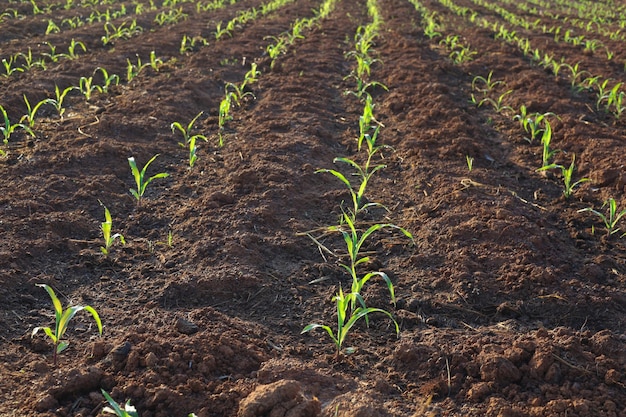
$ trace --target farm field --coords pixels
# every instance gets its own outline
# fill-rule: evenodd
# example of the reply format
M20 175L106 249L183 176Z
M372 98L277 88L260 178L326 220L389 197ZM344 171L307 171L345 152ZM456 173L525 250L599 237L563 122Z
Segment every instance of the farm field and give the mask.
M106 416L103 390L122 406L128 400L142 417L255 417L580 416L626 417L626 2L567 0L134 0L0 0L0 281L0 416ZM82 306L60 334L55 334L55 311L48 289L53 291L63 307ZM54 335L70 345L55 355Z

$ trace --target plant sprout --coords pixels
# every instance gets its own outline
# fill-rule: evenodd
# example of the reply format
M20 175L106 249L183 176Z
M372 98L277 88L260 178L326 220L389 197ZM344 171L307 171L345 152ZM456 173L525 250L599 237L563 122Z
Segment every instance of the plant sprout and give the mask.
M397 334L399 334L399 328L398 324L389 312L379 308L369 308L359 307L351 311L350 306L352 298L362 299L361 295L357 293L352 293L344 294L340 286L337 296L332 298L337 307L337 329L336 334L331 327L327 325L314 323L308 325L300 332L303 334L315 329L320 328L326 331L334 343L336 348L336 356L338 357L341 351L342 347L349 332L359 319L366 317L370 314L378 312L386 315L391 319L394 324Z
M138 168L134 157L129 157L128 160L136 185L137 189L130 189L131 194L135 197L137 201L137 205L140 205L147 186L155 179L168 177L170 175L167 173L159 173L152 176L146 179L146 171L148 167L160 154L155 154L145 165L140 172Z
M103 395L111 407L104 407L102 411L106 413L114 414L118 417L140 417L135 407L130 404L130 399L126 402L123 409L104 389L100 389Z
M104 241L104 246L100 247L101 252L103 253L105 257L109 255L111 246L114 244L115 240L119 239L124 246L126 244L125 239L123 235L119 233L111 234L112 228L112 218L110 212L106 206L101 202L100 203L104 209L105 221L101 223L101 230L103 235Z
M90 306L72 306L63 311L62 305L52 288L46 284L35 284L45 289L48 293L53 303L55 315L55 326L54 330L48 327L37 327L32 331L31 338L40 330L44 331L47 336L52 340L54 346L53 355L53 364L57 366L57 355L63 351L69 346L69 342L62 340L70 321L79 311L84 310L92 315L97 325L100 335L102 335L102 324L99 316L95 309Z
M621 219L622 217L626 216L626 208L618 212L616 200L614 198L610 198L603 203L602 208L608 206L608 214L605 214L592 208L585 208L577 211L580 212L590 212L598 216L602 220L607 231L607 236L620 232L620 228L617 228L617 224Z
M539 169L539 171L544 171L550 169L560 169L562 174L564 184L564 188L563 193L565 198L569 198L574 192L574 188L581 184L591 180L588 178L582 178L577 181L572 182L572 178L575 167L575 155L572 155L572 161L568 169L561 165L553 164L547 165Z
M205 142L209 140L203 135L199 134L191 135L191 131L194 125L197 120L203 113L201 110L187 125L188 126L184 126L179 122L175 122L171 123L170 128L174 134L176 130L180 131L183 136L183 142L179 142L180 147L188 147L192 139L201 139L205 141Z
M4 121L4 127L0 127L0 131L3 136L3 140L4 144L8 144L10 138L16 129L21 128L33 137L35 137L34 131L27 126L21 123L13 124L11 123L7 113L3 106L0 105L0 113L2 114Z

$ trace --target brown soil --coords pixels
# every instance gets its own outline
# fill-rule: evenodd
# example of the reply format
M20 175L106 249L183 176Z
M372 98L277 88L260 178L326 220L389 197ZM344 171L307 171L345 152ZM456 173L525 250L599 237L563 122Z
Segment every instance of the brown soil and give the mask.
M397 338L388 318L375 315L354 327L345 344L355 350L337 357L329 337L322 330L299 334L311 322L336 323L333 294L351 284L341 265L346 251L338 233L324 233L324 227L336 224L348 192L336 178L315 170L334 167L334 157L360 158L355 139L363 104L345 91L355 86L347 77L355 61L346 57L358 26L370 22L364 1L338 1L333 13L299 40L271 67L264 48L298 17L312 17L319 0L297 0L215 41L214 25L262 2L242 0L218 10L198 13L193 3L182 4L188 20L161 28L152 21L158 10L135 16L144 32L103 47L103 22L46 35L47 20L89 14L89 8L55 9L49 14L33 15L30 3L2 4L19 10L24 17L0 22L0 58L31 49L36 56L49 50L46 41L65 51L72 38L84 42L88 53L0 79L0 101L14 123L25 113L24 93L31 102L54 96L55 83L64 89L101 66L123 78L108 94L96 92L88 103L76 90L69 95L63 120L46 104L35 123L36 139L16 130L0 159L0 229L4 243L0 249L0 339L0 416L101 416L104 388L120 403L129 399L143 417L186 416L377 416L626 416L626 238L606 235L598 217L577 211L615 197L619 208L626 207L626 161L624 123L596 109L592 92L572 92L567 79L533 65L520 51L431 0L423 3L446 18L446 34L459 34L477 53L472 61L455 66L438 40L424 37L417 10L406 0L379 1L383 22L374 50L382 63L373 65L372 78L389 87L373 89L376 118L384 125L378 139L391 147L367 190L367 200L383 203L389 210L371 209L361 222L391 222L413 233L414 243L394 232L373 233L365 248L371 259L363 269L385 271L394 282L398 303L391 305L386 287L372 279L363 292L368 305L390 310L402 328ZM567 164L576 154L576 178L590 177L569 200L563 197L560 174L535 172L541 162L540 145L527 143L518 123L486 106L478 108L469 102L473 77L492 72L514 110L524 103L531 111L552 112L558 163ZM52 286L64 304L92 305L101 315L105 331L100 338L89 315L79 311L66 332L71 346L52 364L52 345L44 333L31 337L34 327L55 325L51 303L40 282ZM622 66L568 44L554 42L550 36L514 28L548 52L604 77L626 82ZM218 108L226 82L241 82L254 61L262 73L226 128L224 147L217 147ZM200 142L196 167L188 169L188 151L176 145L182 137L169 129L172 121L186 123L202 111L194 132L206 134L210 141ZM134 156L141 165L158 153L147 174L170 173L149 185L140 207L128 191L134 184L126 158ZM126 236L127 245L114 244L109 257L101 255L103 210L99 200L111 210L114 231ZM148 61L151 50L166 63L156 71L148 67L129 83L125 82L127 59ZM182 35L207 37L210 45L183 54L179 52ZM626 59L624 43L602 40L616 52L615 63ZM500 17L466 0L456 1L496 21ZM325 252L303 233L309 230L331 253ZM474 169L468 172L466 156L474 157Z

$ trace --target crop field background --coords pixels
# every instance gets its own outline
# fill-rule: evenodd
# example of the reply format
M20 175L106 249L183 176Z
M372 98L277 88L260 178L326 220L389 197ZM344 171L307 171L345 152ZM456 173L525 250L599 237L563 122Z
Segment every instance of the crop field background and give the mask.
M121 406L129 400L141 417L198 416L280 417L489 416L626 416L626 3L622 1L542 0L108 0L1 0L0 5L0 305L0 416L103 416L107 393ZM62 308L84 306L55 334L54 293Z

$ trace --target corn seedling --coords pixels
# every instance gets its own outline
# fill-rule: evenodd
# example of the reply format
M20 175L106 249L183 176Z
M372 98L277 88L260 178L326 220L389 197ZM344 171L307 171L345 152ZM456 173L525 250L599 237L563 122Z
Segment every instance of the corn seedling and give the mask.
M61 22L61 26L66 26L70 29L75 29L84 25L84 23L81 18L80 16L73 16L75 17L68 18L64 18Z
M127 82L131 82L141 71L143 69L152 65L151 63L147 63L143 64L141 58L136 54L137 59L137 63L133 64L128 58L127 61ZM151 60L153 59L153 51L151 54Z
M41 10L36 3L35 0L30 0L30 2L32 6L33 14L35 15L42 14L45 12Z
M227 35L232 38L232 33L230 29L228 28L223 28L221 27L223 22L221 20L216 26L216 31L215 29L214 35L216 40L219 40L222 36Z
M352 203L351 214L354 219L361 210L376 206L380 207L381 203L371 203L363 204L363 199L365 191L369 181L374 173L379 170L387 166L381 164L369 169L369 166L364 170L355 162L347 158L335 158L333 163L342 162L347 164L354 168L357 172L356 176L360 179L360 184L358 184L358 188L353 187L352 183L348 179L343 173L333 169L321 169L316 171L316 173L330 173L341 181L347 188L350 194Z
M149 56L150 60L149 67L153 69L155 72L159 72L159 68L163 65L163 60L157 57L155 53L155 51L151 51Z
M43 59L44 58L36 59L33 57L31 48L29 47L27 53L19 53L15 55L20 57L25 61L22 67L24 71L28 71L34 68L38 67L44 70L47 68Z
M61 29L60 28L53 20L49 19L45 33L47 35L51 34L52 33L57 33L61 32Z
M551 125L548 120L545 120L544 125L541 142L542 144L542 169L550 165L550 161L553 157L560 150L554 150L550 148L552 137L552 130Z
M431 40L436 37L442 36L440 31L442 30L440 26L436 21L433 13L430 15L425 15L423 18L424 34Z
M45 284L35 284L43 288L48 292L53 304L55 315L55 327L53 331L50 327L36 327L32 332L31 337L41 330L53 341L53 365L57 366L57 355L65 350L69 346L69 342L62 340L68 327L70 321L79 311L84 310L92 315L97 325L100 335L102 335L102 324L99 316L95 309L90 306L72 306L63 311L62 305L52 288Z
M590 212L598 216L602 220L607 231L607 236L609 236L617 233L621 230L616 226L622 217L626 216L626 208L618 212L617 204L614 198L610 198L603 203L602 208L608 207L608 212L605 214L592 208L586 208L577 211L580 212ZM626 232L623 236L621 237L626 236Z
M186 147L190 146L190 142L193 140L195 144L196 139L200 139L205 141L209 140L205 136L200 134L192 135L191 132L195 123L199 117L204 113L200 112L186 125L188 126L184 126L179 122L173 122L170 126L173 134L177 129L183 136L183 142L179 142L180 147Z
M119 85L120 79L118 75L114 74L109 75L108 71L102 67L98 67L93 71L94 77L99 71L102 75L103 83L100 88L102 93L108 93L111 85Z
M84 96L87 101L91 100L91 96L94 91L103 92L103 88L93 83L93 77L91 76L89 77L81 77L79 80L79 84L78 89Z
M270 68L273 69L276 60L280 55L285 53L287 49L286 39L272 36L271 39L274 39L275 43L271 44L266 47L266 52L271 59Z
M233 101L238 104L237 100L237 96L235 92L226 91L225 96L220 103L218 115L218 124L219 130L218 134L219 138L219 142L218 144L221 148L223 145L223 136L222 134L225 127L226 122L232 119L231 110Z
M387 86L381 83L376 81L372 81L368 82L358 78L355 74L351 74L344 78L345 79L351 78L355 78L356 82L356 86L355 91L347 91L343 94L351 94L355 96L360 99L365 95L366 97L369 95L368 90L373 89L379 87L385 90L385 91L389 91Z
M351 292L361 294L364 286L372 277L381 277L385 282L390 294L391 302L395 304L395 294L393 284L385 272L369 272L360 278L357 269L358 266L367 262L371 259L367 256L361 256L361 249L368 237L375 232L384 228L392 228L401 231L404 235L412 240L412 235L406 230L398 226L391 224L375 224L371 226L365 231L360 234L355 225L352 215L344 212L342 215L342 225L329 227L328 230L334 232L340 232L345 242L349 259L349 264L340 264L348 273L352 280ZM352 307L355 308L357 300L352 299ZM365 307L364 302L360 306Z
M87 52L87 49L84 43L80 41L76 41L75 39L72 39L69 46L68 47L68 53L66 54L62 54L62 56L68 59L73 60L77 58L78 58L78 53L77 49L82 49L83 52Z
M104 209L105 221L101 223L101 229L103 236L104 242L104 246L99 248L106 258L110 254L110 249L118 238L123 245L127 244L123 235L119 233L111 234L112 228L112 218L110 212L106 206L100 202L101 205Z
M181 41L181 45L179 51L181 55L187 52L192 52L196 50L198 45L206 46L209 44L207 40L201 36L189 37L187 35L183 35L183 37Z
M2 59L2 62L5 72L3 75L6 79L12 75L17 72L23 72L24 70L23 68L16 66L14 66L16 58L15 56L12 56L7 59Z
M491 92L495 87L499 85L504 84L504 81L492 81L493 71L490 72L487 78L480 76L476 76L473 78L471 86L473 91L478 91L483 93L483 96L485 96Z
M45 43L49 47L50 51L49 53L42 53L42 56L47 57L51 62L56 63L60 60L59 59L64 55L56 53L56 46L55 46L48 42Z
M188 15L184 13L182 7L179 8L174 10L174 9L167 11L163 11L159 13L155 16L154 22L160 26L178 23L179 21L187 19Z
M575 155L572 155L572 161L568 169L563 166L555 164L551 164L540 168L540 171L543 171L551 169L559 169L561 170L564 186L563 195L564 193L565 198L569 198L573 194L575 187L585 182L590 181L590 178L582 178L577 181L573 182L573 173L575 169Z
M194 167L195 163L197 160L197 148L196 143L197 135L191 138L188 144L189 152L189 165L190 169Z
M33 106L32 107L30 103L25 94L23 96L25 103L27 107L27 114L21 118L20 123L27 121L30 129L34 128L36 113L42 106L46 104L50 104L54 105L54 101L51 99L44 99L40 101Z
M136 185L137 189L130 189L131 194L135 197L137 201L137 205L140 205L147 186L155 179L168 177L170 175L167 173L159 173L152 176L146 179L146 172L148 167L160 154L156 154L145 164L141 171L139 171L134 157L129 157L128 160L131 170L133 176L135 180Z
M445 45L449 50L453 50L458 46L462 46L458 35L449 35L445 37L447 38L442 39L439 43L441 45Z
M34 132L27 126L22 123L12 124L4 107L0 105L0 113L2 114L4 121L4 127L0 127L0 132L2 132L3 138L3 142L5 145L8 144L10 138L14 132L18 129L22 129L33 137L35 137Z
M245 74L244 79L240 87L242 90L249 84L255 83L258 79L258 78L261 74L261 73L257 68L257 64L252 62L250 70Z
M474 158L469 156L470 155L466 155L466 162L468 169L469 172L471 172L473 168L473 166Z
M123 408L103 389L100 389L103 395L108 402L109 406L103 408L102 412L116 415L118 417L140 417L135 407L130 404L130 400L127 400Z
M350 306L353 299L358 299L362 301L361 295L357 293L352 293L344 294L340 287L337 295L332 300L336 303L337 315L337 328L336 332L328 325L313 323L306 326L301 332L301 335L315 329L320 328L326 331L335 345L337 358L340 354L344 343L350 331L359 319L366 317L370 314L377 313L381 313L387 315L395 325L396 333L399 334L399 328L398 324L390 313L382 309L376 308L367 308L361 307L351 310Z
M482 106L484 103L488 103L492 105L493 109L498 113L502 113L506 110L513 111L512 107L503 104L504 99L507 95L512 93L514 90L510 90L500 95L496 100L489 97L484 98L478 103L478 107Z
M467 46L461 46L460 49L456 49L450 52L449 56L452 60L454 64L458 65L462 63L471 61L474 55L478 55L476 51L472 51L469 45Z
M64 100L68 93L78 88L74 86L70 86L61 91L57 84L55 87L55 99L51 99L50 103L54 106L58 113L60 118L62 118L65 111L63 104Z
M109 21L104 24L105 35L101 37L102 42L105 47L117 39L127 39L143 31L143 28L137 25L136 19L131 21L130 25L126 26L128 22L124 22L120 25L116 27L114 24Z
M542 114L537 112L530 114L527 113L527 109L525 105L521 105L520 108L519 113L513 117L514 121L519 121L521 126L530 136L524 139L531 143L538 137L540 133L543 133L544 129L542 128L548 121L545 117L552 116L557 116L551 112L544 113Z

